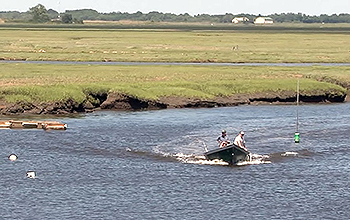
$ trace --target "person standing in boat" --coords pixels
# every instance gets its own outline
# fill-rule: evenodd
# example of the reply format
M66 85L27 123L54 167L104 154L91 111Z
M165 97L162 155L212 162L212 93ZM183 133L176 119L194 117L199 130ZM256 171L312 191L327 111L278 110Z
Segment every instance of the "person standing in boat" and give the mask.
M222 134L217 138L218 144L219 142L219 147L222 148L226 146L230 143L229 139L226 133L226 130L222 130Z
M240 131L240 133L238 134L234 140L234 144L238 146L247 151L249 150L245 147L244 133L245 135L244 131Z

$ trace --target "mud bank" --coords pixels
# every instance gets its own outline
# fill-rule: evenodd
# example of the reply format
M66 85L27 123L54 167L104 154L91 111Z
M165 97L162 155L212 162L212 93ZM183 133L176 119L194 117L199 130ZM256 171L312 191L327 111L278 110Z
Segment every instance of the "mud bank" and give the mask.
M65 101L50 103L38 103L20 102L13 104L1 102L0 104L0 115L17 115L26 114L39 115L52 114L59 115L83 113L89 113L98 110L118 110L123 111L146 110L151 110L173 108L200 108L223 107L243 105L279 104L292 104L296 102L296 98L295 93L285 92L281 92L279 93L267 93L235 95L227 97L218 97L211 99L188 98L180 97L163 97L157 100L152 100L140 99L126 94L116 93L88 94L84 102L80 103L70 99ZM344 102L349 100L349 95L335 95L331 93L323 93L325 94L309 95L300 95L300 102L305 103L337 103Z

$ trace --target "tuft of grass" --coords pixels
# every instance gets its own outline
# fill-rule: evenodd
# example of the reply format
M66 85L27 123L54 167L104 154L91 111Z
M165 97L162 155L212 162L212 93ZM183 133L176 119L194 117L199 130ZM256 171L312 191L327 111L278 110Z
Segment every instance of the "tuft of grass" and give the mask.
M20 101L37 102L49 102L64 101L69 99L73 99L79 103L83 102L85 98L85 95L80 88L74 85L57 85L55 86L23 86L19 87L1 88L0 90L0 94L4 97L6 101L12 103Z

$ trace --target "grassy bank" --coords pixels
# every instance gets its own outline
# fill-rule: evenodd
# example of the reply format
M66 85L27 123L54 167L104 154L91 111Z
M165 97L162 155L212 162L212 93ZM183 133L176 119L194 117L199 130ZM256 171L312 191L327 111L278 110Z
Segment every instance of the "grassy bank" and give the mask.
M267 63L290 62L302 63L309 62L335 63L349 62L350 50L350 25L281 25L265 26L221 24L168 24L148 23L146 24L121 24L59 25L0 25L0 59L13 60L107 61L164 62L261 62ZM345 94L350 87L350 68L345 66L330 67L320 66L298 67L237 66L233 67L203 66L151 66L71 65L0 63L0 100L7 103L26 101L32 103L53 102L71 99L81 103L88 99L90 94L120 92L140 98L155 100L161 97L193 97L204 99L242 94L272 94L295 93L297 79L300 79L301 94L307 96L329 94Z
M319 76L336 81L341 81L350 84L350 67L338 67L334 68L321 66L303 67L243 67L181 66L125 66L93 65L68 65L28 64L2 63L0 70L0 99L7 102L15 102L23 100L30 102L48 102L72 99L79 103L83 102L89 93L116 92L122 92L139 98L154 99L164 96L171 96L209 98L239 94L295 92L297 79L300 79L301 95L307 95L321 94L327 92L338 94L345 94L346 88L331 83L315 81Z
M282 62L349 62L350 48L350 26L328 25L323 26L317 25L287 25L257 26L251 25L235 26L231 24L214 25L214 28L209 24L197 24L192 26L168 24L142 24L136 27L132 25L127 26L122 24L115 25L49 26L14 26L4 25L0 27L0 59L51 60L78 61L132 61L155 62ZM130 29L151 27L155 29ZM197 27L207 27L207 29L201 29Z

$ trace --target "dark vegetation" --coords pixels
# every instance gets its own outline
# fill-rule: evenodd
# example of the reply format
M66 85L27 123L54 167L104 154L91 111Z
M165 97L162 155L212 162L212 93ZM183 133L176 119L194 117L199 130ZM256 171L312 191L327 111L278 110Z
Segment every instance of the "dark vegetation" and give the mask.
M30 8L27 12L9 11L4 11L0 12L0 18L8 22L25 22L44 23L48 22L67 23L81 23L85 20L119 21L123 20L138 21L167 22L200 22L223 23L230 23L234 17L245 17L249 18L249 23L253 23L255 18L262 15L246 14L242 13L238 14L227 13L223 15L218 15L200 14L192 16L187 13L182 14L164 13L155 11L147 13L143 13L139 11L135 13L120 12L100 13L93 9L67 10L63 13L60 13L52 9L46 10L45 6L38 4L37 6ZM350 14L346 13L340 14L331 14L333 15L322 14L318 16L314 15L308 15L300 13L282 13L280 14L272 14L267 16L271 17L274 21L280 23L350 23Z

